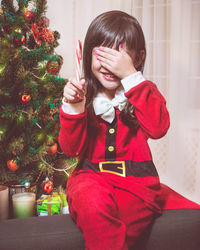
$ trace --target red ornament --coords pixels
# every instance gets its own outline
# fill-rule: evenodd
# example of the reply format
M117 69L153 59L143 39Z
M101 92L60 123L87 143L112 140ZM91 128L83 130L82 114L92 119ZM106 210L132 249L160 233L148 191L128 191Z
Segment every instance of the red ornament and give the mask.
M15 160L8 160L7 162L7 166L10 170L14 172L15 171L18 169L18 166Z
M53 184L47 177L46 179L42 184L43 190L47 193L45 194L50 194L53 190Z
M29 23L34 21L35 17L35 13L32 11L27 11L24 13L24 17L25 21L29 22Z
M48 60L46 67L48 73L49 71L49 73L54 75L59 73L60 67L59 63L58 62L54 60L50 60L49 62Z
M57 151L58 146L57 143L55 143L51 146L50 146L47 152L49 155L54 155Z
M14 36L13 39L14 44L18 46L24 45L23 44L25 41L25 36L22 34L17 32Z
M28 103L29 102L31 98L30 95L23 95L22 98L21 98L23 103Z

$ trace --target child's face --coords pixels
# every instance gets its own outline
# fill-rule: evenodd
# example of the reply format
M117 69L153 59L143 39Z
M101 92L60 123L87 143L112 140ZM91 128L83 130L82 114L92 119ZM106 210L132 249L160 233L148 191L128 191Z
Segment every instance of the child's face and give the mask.
M97 58L94 50L98 48L96 46L93 50L92 55L92 63L91 68L94 75L106 90L109 91L109 90L112 91L117 89L121 84L121 82L119 78L110 72L102 66L101 65Z

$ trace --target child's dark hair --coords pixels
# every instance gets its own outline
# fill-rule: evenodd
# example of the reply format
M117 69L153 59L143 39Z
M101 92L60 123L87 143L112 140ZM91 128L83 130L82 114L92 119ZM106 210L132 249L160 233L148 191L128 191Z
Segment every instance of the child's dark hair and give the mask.
M140 52L143 51L143 57L138 59L140 62L139 66L135 68L138 71L143 71L146 55L145 39L140 25L136 19L128 14L121 11L116 10L103 13L95 18L90 25L87 32L84 43L83 58L83 65L84 75L86 82L87 86L86 107L88 112L88 116L91 122L90 126L94 125L91 118L94 114L93 105L93 100L94 98L102 87L94 75L91 69L92 57L93 48L102 45L108 47L112 47L114 44L116 48L119 48L120 44L126 43L126 48L129 50L134 50L136 53L136 60L139 55L140 57ZM134 113L134 108L128 101L125 107L120 114L120 118L124 124L130 127L137 129L138 123L136 117Z

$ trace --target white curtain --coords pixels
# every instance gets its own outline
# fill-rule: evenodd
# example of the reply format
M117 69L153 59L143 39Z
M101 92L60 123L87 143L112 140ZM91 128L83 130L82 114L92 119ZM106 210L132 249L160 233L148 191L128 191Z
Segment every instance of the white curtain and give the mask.
M152 150L153 158L158 170L162 182L166 184L188 198L200 203L200 14L200 0L95 0L48 0L48 10L47 14L50 19L50 28L58 30L61 34L60 45L56 51L64 57L64 64L61 71L62 76L68 78L75 74L75 47L78 39L84 41L85 34L90 23L97 15L105 11L117 9L124 11L136 17L141 24L146 38L147 50L147 58L145 68L144 76L156 83L158 87L167 100L167 104L171 117L171 126L167 135L163 138L159 140L151 140L150 145Z

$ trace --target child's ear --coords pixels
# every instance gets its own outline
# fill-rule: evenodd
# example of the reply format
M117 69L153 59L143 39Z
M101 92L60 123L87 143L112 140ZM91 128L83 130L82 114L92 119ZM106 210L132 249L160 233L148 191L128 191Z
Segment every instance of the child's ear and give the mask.
M142 64L144 60L146 55L144 50L140 50L136 55L134 61L134 65L136 69Z

